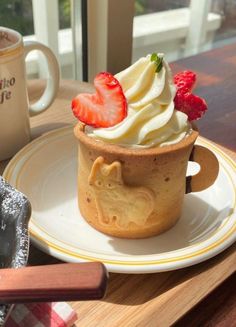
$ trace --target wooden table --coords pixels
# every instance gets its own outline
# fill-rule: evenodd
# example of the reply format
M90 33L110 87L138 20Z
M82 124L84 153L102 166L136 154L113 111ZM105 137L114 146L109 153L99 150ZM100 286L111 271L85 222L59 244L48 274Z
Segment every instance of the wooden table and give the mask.
M78 313L78 321L75 326L88 327L132 327L136 326L143 327L169 326L175 323L178 326L218 326L218 322L228 326L233 326L233 321L235 314L236 297L231 284L236 281L235 275L236 257L236 245L232 246L222 253L206 262L184 269L176 271L154 274L129 275L125 274L110 274L109 282L106 296L102 301L75 302L71 304ZM190 68L198 73L198 86L195 93L206 98L209 105L209 111L198 125L202 135L222 146L227 153L236 159L236 131L235 127L236 119L235 101L236 79L236 45L231 45L189 58L181 60L171 65L174 72ZM49 110L37 117L31 118L32 136L36 137L47 131L76 122L70 110L70 101L77 93L92 90L91 85L74 81L61 81L60 89L56 100ZM58 260L44 254L31 245L29 263L35 265L58 262ZM29 86L30 99L38 98L44 85L44 81L30 81ZM0 167L0 172L2 171L7 162L1 162ZM215 293L209 294L213 289Z

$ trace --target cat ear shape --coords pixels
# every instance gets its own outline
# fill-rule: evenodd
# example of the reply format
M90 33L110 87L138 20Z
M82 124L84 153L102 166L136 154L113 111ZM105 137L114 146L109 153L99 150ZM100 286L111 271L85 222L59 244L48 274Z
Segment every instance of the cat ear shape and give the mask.
M105 164L104 162L104 158L100 156L94 161L89 178L89 184L93 186L95 182L99 176L103 176L103 178L109 178L109 180L112 180L116 182L119 182L119 184L123 184L121 169L121 163L118 161L116 161L111 164Z
M120 185L121 183L123 184L121 168L121 163L118 161L116 161L109 165L107 165L107 164L102 167L102 172L105 176L109 177L109 179L119 183Z
M94 161L91 171L88 181L90 185L94 185L99 175L101 176L102 175L101 171L102 167L104 164L104 158L100 156L101 157L99 157Z

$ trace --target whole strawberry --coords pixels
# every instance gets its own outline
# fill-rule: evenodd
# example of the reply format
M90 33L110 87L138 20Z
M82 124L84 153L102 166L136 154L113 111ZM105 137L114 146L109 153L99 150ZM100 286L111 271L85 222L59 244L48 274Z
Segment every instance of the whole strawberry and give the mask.
M189 121L197 120L202 117L202 115L206 112L207 108L207 104L206 104L205 100L191 93L196 81L196 73L189 71L184 71L179 73L174 76L174 82L176 86L177 90L175 98L174 97L175 109L176 109L185 113L188 117Z

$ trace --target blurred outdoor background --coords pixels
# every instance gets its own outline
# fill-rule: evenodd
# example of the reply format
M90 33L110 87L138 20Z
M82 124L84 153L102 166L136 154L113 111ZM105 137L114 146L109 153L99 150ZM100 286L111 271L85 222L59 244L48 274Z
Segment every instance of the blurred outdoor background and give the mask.
M2 26L10 26L12 28L17 30L24 35L30 35L34 34L34 29L32 7L32 0L0 0L0 21ZM221 16L222 22L220 27L215 35L215 41L229 38L236 37L236 0L213 0L210 11ZM150 13L182 8L189 6L190 0L135 0L135 16L139 15L150 14ZM59 4L59 25L60 29L70 28L70 0L58 0Z
M196 15L196 8L191 10L191 0L135 0L135 15L133 21L133 55L132 55L132 61L147 53L149 53L158 48L161 52L165 52L169 61L172 61L198 52L205 51L215 47L219 47L236 41L236 0L200 0L198 3L201 7ZM73 50L72 33L71 33L71 0L58 0L55 6L55 0L48 1L48 4L46 5L46 0L0 0L0 25L17 30L28 39L36 39L49 45L55 51L61 66L62 76L63 78L73 78ZM52 17L52 23L54 26L50 32L50 27L46 33L48 33L49 37L43 36L40 30L40 15L45 13L43 11L47 11L49 7L42 8L39 7L41 2L45 4L45 6L49 6L53 13L56 10L57 12L56 16ZM203 42L199 45L196 40L195 44L193 45L191 38L198 38L197 32L195 29L196 20L202 19L205 34ZM28 73L34 77L38 75L39 71L35 62L35 56L33 54L27 58L29 65L28 65ZM51 33L58 29L58 42L54 41L52 34L50 39L50 33ZM207 10L203 5L207 1L210 3L210 7ZM196 7L196 0L192 0L192 6L195 1L194 5ZM192 51L191 47L195 47L195 50ZM56 18L58 21L57 24L55 23Z

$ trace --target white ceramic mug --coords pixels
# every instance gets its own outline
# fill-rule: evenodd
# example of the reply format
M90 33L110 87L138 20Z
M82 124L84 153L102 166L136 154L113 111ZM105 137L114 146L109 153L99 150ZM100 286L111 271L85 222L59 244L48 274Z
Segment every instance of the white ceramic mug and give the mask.
M44 45L37 42L29 41L25 42L20 34L13 30L2 27L0 27L0 160L8 159L31 140L29 116L37 115L45 110L50 106L54 99L58 90L59 84L59 67L55 56L51 50ZM46 57L48 65L49 76L46 88L42 96L36 103L29 105L28 98L25 59L28 53L33 50L40 50Z

